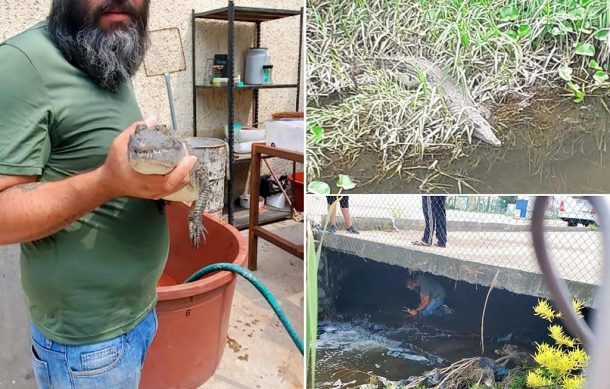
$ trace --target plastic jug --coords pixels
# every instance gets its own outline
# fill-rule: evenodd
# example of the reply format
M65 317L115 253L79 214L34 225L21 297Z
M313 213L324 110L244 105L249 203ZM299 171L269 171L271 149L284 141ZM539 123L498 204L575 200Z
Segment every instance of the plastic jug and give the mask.
M244 80L246 84L257 85L263 84L263 66L270 64L270 57L267 48L251 48L248 52L246 59L246 65L245 76Z

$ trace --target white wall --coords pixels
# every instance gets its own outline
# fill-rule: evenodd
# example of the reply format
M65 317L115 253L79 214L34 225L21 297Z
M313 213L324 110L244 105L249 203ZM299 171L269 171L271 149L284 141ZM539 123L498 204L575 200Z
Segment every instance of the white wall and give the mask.
M179 132L189 136L192 132L193 106L192 102L191 37L191 9L200 12L225 7L228 1L218 0L199 1L187 0L151 0L150 30L172 27L180 28L187 69L179 73L172 74L173 89L176 106ZM274 83L296 83L298 65L299 17L292 17L262 24L261 46L269 48L274 64ZM51 0L0 0L0 42L47 16ZM170 123L170 116L164 80L162 76L147 78L141 68L135 78L136 95L144 115L156 115L160 122ZM198 136L221 136L227 120L226 109L226 93L219 91L199 92L198 109ZM197 66L199 81L202 77L206 58L227 50L226 23L218 22L198 22L197 33ZM295 90L267 90L261 92L259 119L263 120L270 117L271 112L282 111L293 111L295 102ZM243 59L246 51L254 41L254 25L238 23L236 30L236 72L243 73ZM302 0L239 0L235 2L237 6L272 8L299 9L303 4ZM236 113L236 119L250 124L250 100L251 92L239 92L237 99L238 109Z

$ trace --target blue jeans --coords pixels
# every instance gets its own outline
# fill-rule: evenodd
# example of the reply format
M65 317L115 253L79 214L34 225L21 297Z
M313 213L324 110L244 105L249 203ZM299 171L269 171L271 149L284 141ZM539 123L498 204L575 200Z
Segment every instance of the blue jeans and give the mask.
M444 304L444 300L440 298L433 298L425 309L420 312L420 315L423 317L436 315L437 316L441 316L442 314L441 310L439 310L439 307Z
M145 355L156 333L158 325L156 313L153 309L138 325L128 332L113 339L94 344L78 345L63 345L46 338L33 324L31 325L32 339L32 355L34 375L39 389L106 389L110 388L131 389L137 389L140 379L140 373L144 360Z

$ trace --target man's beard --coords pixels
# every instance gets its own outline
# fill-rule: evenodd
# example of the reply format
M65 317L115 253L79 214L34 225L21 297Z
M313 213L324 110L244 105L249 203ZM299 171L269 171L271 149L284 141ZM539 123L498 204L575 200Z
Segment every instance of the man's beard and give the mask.
M88 14L87 10L83 9L82 2L88 0L54 0L49 18L49 30L53 39L68 61L85 72L101 87L116 93L124 82L134 75L142 62L148 45L147 27L148 1L144 2L143 15L139 15L135 9L131 9L129 4L122 0L108 0L92 12L93 16ZM131 24L126 28L117 28L110 32L103 31L96 23L103 11L114 5L126 7L131 16Z

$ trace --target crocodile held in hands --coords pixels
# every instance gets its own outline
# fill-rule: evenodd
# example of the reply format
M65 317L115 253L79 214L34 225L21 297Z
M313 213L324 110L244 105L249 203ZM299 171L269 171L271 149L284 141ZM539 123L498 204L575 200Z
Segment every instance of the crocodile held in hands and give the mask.
M462 92L456 82L444 74L439 67L425 58L417 57L399 57L395 58L379 59L370 60L375 67L394 73L403 85L409 88L417 88L421 75L426 76L426 81L433 87L438 87L448 107L453 114L459 116L473 131L473 136L495 147L501 147L501 142L496 136L490 124L468 94ZM363 74L364 66L355 65L354 74Z
M140 123L136 129L134 134L130 136L128 144L128 159L132 168L142 174L166 174L173 170L185 156L192 155L185 142L181 140L166 126L161 125L150 127ZM190 183L177 192L165 197L165 200L173 201L192 202L188 217L189 235L193 246L199 247L202 238L205 242L207 231L203 225L202 216L210 194L209 178L207 168L199 157L190 172Z

